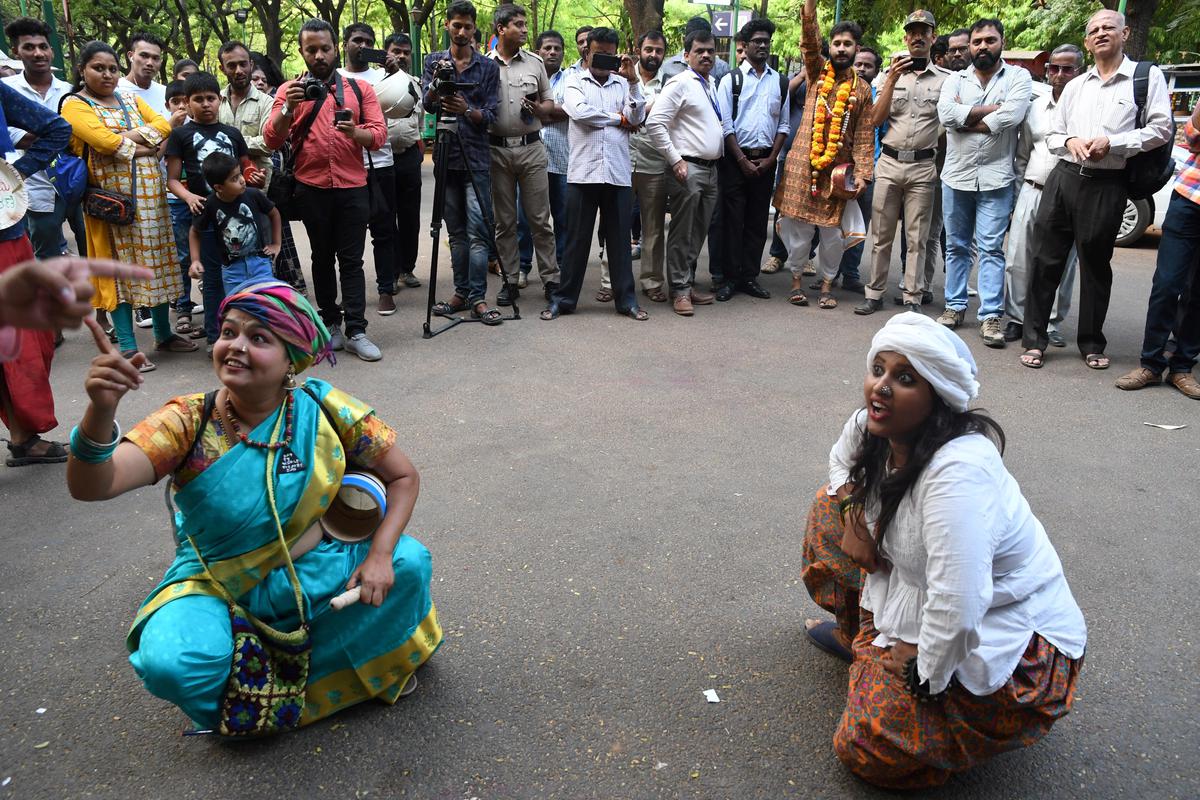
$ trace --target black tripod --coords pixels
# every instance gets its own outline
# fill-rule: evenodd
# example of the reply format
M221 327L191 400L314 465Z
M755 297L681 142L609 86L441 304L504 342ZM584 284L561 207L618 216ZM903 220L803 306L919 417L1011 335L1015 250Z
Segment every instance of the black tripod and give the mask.
M447 188L447 173L451 142L455 145L465 165L469 166L462 143L458 136L458 117L439 110L437 117L434 156L434 173L435 187L430 231L432 244L426 318L423 330L423 338L429 339L464 322L482 322L477 318L446 314L441 316L448 322L434 331L431 326L437 288L437 272L440 247L440 240ZM468 168L472 190L480 207L488 237L494 248L494 222L489 205L485 203L476 180L474 171ZM501 278L508 295L513 298L511 315L501 318L506 321L521 319L514 291L507 274L502 267Z

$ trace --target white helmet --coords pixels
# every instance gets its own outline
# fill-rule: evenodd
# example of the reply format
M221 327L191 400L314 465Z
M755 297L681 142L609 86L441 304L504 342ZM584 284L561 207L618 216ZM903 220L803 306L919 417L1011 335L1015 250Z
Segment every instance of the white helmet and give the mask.
M411 115L420 97L420 84L418 79L401 70L383 78L374 88L385 117L389 119L404 119Z

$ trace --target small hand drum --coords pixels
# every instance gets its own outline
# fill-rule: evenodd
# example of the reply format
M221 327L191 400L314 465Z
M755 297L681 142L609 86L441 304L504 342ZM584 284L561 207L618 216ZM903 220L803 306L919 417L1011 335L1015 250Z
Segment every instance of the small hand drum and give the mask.
M857 188L854 177L853 164L845 163L834 168L831 173L831 193L834 198L846 200L854 199Z
M369 472L346 472L340 488L322 519L322 523L329 536L339 541L350 543L360 542L371 537L386 514L386 488L377 476Z

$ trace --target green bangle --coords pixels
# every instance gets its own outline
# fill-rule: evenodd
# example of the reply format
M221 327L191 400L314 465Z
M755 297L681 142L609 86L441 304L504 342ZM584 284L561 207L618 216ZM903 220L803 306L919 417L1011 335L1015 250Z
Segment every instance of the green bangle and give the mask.
M110 460L121 440L121 430L118 422L114 421L112 442L106 443L97 443L85 435L77 424L70 433L70 447L72 456L78 460L86 463L97 464Z

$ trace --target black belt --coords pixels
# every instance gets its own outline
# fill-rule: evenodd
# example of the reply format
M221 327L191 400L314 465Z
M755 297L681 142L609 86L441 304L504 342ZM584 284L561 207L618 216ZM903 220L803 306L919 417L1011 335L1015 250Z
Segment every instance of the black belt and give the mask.
M492 146L505 147L517 147L531 144L540 141L540 136L538 131L518 137L505 137L489 135L489 141Z
M885 144L881 144L881 152L903 163L912 163L936 158L937 150L932 148L917 150L898 150Z
M1122 179L1126 177L1126 171L1123 169L1101 169L1089 167L1065 160L1059 160L1057 167L1065 170L1074 175L1078 175L1084 178L1093 179Z
M1024 182L1030 185L1039 190L1044 190L1044 184L1034 181L1030 179L1025 179Z
M757 149L742 149L743 154L749 159L763 158L769 156L772 151L772 148L761 148Z
M680 157L685 161L701 166L710 168L714 166L718 163L718 159L710 160L703 159L696 157L684 155Z

